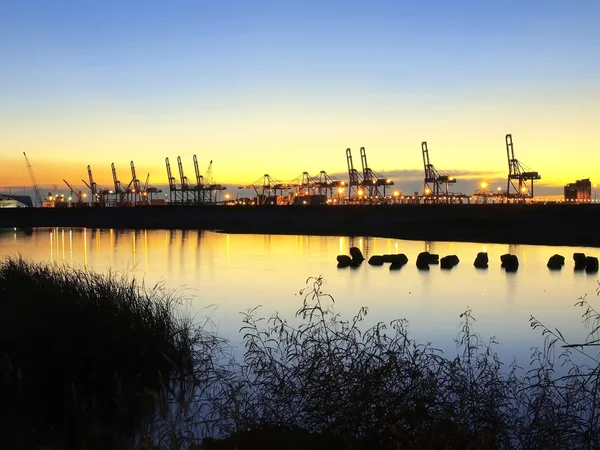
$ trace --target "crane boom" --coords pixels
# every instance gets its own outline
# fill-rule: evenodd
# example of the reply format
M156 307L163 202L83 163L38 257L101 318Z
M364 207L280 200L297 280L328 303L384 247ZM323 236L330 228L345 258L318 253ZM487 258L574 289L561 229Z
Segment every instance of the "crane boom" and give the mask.
M42 202L39 190L39 187L35 178L34 172L25 152L23 152L24 157L26 162L26 164L32 184L35 196L35 205L37 206L41 206Z

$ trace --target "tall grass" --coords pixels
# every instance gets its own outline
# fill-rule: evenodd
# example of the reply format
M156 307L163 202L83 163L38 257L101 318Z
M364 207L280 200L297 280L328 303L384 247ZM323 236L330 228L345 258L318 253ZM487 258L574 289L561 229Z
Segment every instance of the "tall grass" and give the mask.
M27 262L21 258L9 258L0 263L0 443L9 443L11 448L32 448L36 445L49 444L57 448L111 448L134 441L143 421L151 418L167 397L173 398L187 391L179 383L193 371L195 360L194 344L195 336L190 319L177 315L180 308L179 301L159 286L148 290L144 286L114 274L103 276L83 270Z
M475 319L470 311L463 312L454 357L410 338L405 319L366 327L367 307L348 320L336 313L334 299L324 291L323 278L310 278L301 293L303 301L292 322L276 314L264 319L257 308L245 313L242 324L243 357L237 360L227 342L177 313L181 307L174 296L159 288L149 290L121 278L29 263L19 259L9 259L0 264L0 309L1 363L2 426L0 439L10 439L28 449L41 442L57 448L85 448L234 449L254 448L425 449L483 449L600 448L600 358L595 350L600 343L600 315L587 298L578 299L589 334L585 342L572 342L559 331L531 317L531 327L545 336L542 347L534 350L528 369L502 363L496 353L496 341L483 339L474 329ZM573 353L587 360L586 364L574 362Z

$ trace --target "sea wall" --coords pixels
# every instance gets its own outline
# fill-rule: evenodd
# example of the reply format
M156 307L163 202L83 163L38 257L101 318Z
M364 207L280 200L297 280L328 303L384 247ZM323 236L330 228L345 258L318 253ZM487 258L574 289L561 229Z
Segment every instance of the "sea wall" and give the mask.
M0 228L75 227L129 229L200 229L215 230L232 233L344 235L387 237L406 239L441 241L460 241L581 246L600 247L600 205L537 204L533 205L509 204L463 205L439 205L340 206L285 206L281 207L193 206L160 206L125 208L24 208L0 210Z

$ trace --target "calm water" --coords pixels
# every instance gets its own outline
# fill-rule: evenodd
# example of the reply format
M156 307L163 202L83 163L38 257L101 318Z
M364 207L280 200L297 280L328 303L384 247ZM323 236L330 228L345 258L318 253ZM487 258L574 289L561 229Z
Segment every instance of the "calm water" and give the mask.
M591 255L600 255L600 249L518 245L406 241L394 239L298 236L230 235L207 232L174 230L128 231L54 228L35 230L32 235L19 232L0 232L0 253L4 255L20 253L33 260L83 266L99 271L117 270L145 280L147 284L163 282L191 300L192 310L199 318L210 316L221 334L238 343L241 312L261 304L265 315L277 310L290 318L302 303L297 293L308 277L322 275L326 280L325 290L335 298L337 310L349 319L361 306L369 306L368 322L388 321L394 318L408 318L413 336L421 341L429 341L446 352L456 351L453 341L459 329L459 314L470 307L477 320L476 329L485 337L495 336L501 345L498 350L504 360L514 355L521 361L528 357L531 347L544 342L538 333L530 329L528 319L533 315L577 340L583 335L582 310L573 306L577 299L586 294L592 302L599 303L596 294L597 276L573 271L572 254L576 250ZM404 252L409 258L409 263L400 271L389 271L387 266L372 267L365 263L358 269L336 269L335 256L354 246L360 247L365 255ZM451 271L442 271L436 265L428 272L418 271L414 264L417 253L427 250L442 255L457 254L462 262ZM517 254L521 264L517 274L505 273L500 267L499 255L510 252ZM566 255L567 263L561 272L553 272L546 268L547 259L554 253ZM478 251L488 251L491 266L487 271L477 270L471 265Z

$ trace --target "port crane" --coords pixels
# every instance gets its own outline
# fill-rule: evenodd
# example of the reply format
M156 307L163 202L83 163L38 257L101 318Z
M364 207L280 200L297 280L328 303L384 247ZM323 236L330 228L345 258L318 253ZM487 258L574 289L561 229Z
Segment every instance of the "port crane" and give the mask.
M92 170L90 164L87 167L89 183L82 179L82 181L90 190L91 194L91 198L93 203L98 202L100 206L105 206L107 198L111 194L110 190L104 189L97 185L93 178Z
M26 164L32 184L33 189L35 197L34 204L37 208L38 207L42 205L42 199L40 193L39 187L35 178L35 176L31 165L25 152L23 152Z
M209 202L214 203L218 202L218 191L226 190L226 187L221 185L214 182L213 173L213 162L211 159L205 174L205 178L208 183L209 187Z
M131 192L130 188L133 181L133 179L124 189L117 176L116 170L114 162L111 163L111 167L113 179L115 200L116 200L117 206L123 206L126 202L126 200L129 200L129 195Z
M183 204L183 198L182 189L180 185L178 184L177 179L173 176L168 156L165 160L166 167L169 185L170 196L169 197L169 201L174 204Z
M349 178L348 189L348 200L358 197L362 197L363 193L362 186L362 177L360 173L354 168L352 156L350 148L347 148L346 151Z
M136 172L135 166L133 161L130 161L130 167L132 178L130 185L133 186L130 191L133 195L132 195L134 203L138 203L140 201L145 201L147 194L142 186L141 182L138 178Z
M533 198L534 192L534 180L541 180L541 174L528 168L518 161L515 157L512 136L511 134L507 134L505 138L509 171L508 174L506 195L507 199L514 198L524 202L526 198Z
M80 190L75 190L70 183L68 183L66 179L63 179L63 181L68 188L69 188L70 192L72 198L75 197L77 203L83 203L83 200L86 196L87 195Z
M206 178L200 172L198 160L196 155L193 155L194 168L196 179L196 189L199 194L199 203L209 203L211 200L211 193L210 184Z
M422 144L422 152L425 176L424 177L424 194L426 203L432 203L442 201L448 202L450 197L449 188L449 184L453 184L457 181L455 177L450 176L443 172L436 169L430 162L429 153L427 143L425 140Z
M240 186L239 189L244 190L254 190L257 196L259 205L264 205L267 203L267 199L272 196L284 196L284 191L288 192L296 187L296 185L292 184L275 181L269 174L264 174L263 177L256 180L250 185Z
M182 198L182 203L187 204L194 203L195 198L196 186L192 184L184 173L182 161L180 156L178 156L177 159L180 178L180 182ZM190 198L190 192L193 193Z
M394 182L388 178L380 174L373 171L368 165L365 147L361 147L360 149L362 169L363 169L363 186L367 194L368 198L385 198L386 194L386 187L394 185Z
M344 181L337 178L329 175L322 169L319 174L316 178L316 182L317 190L319 195L325 195L330 198L334 196L334 190L336 195L340 198L347 184Z

